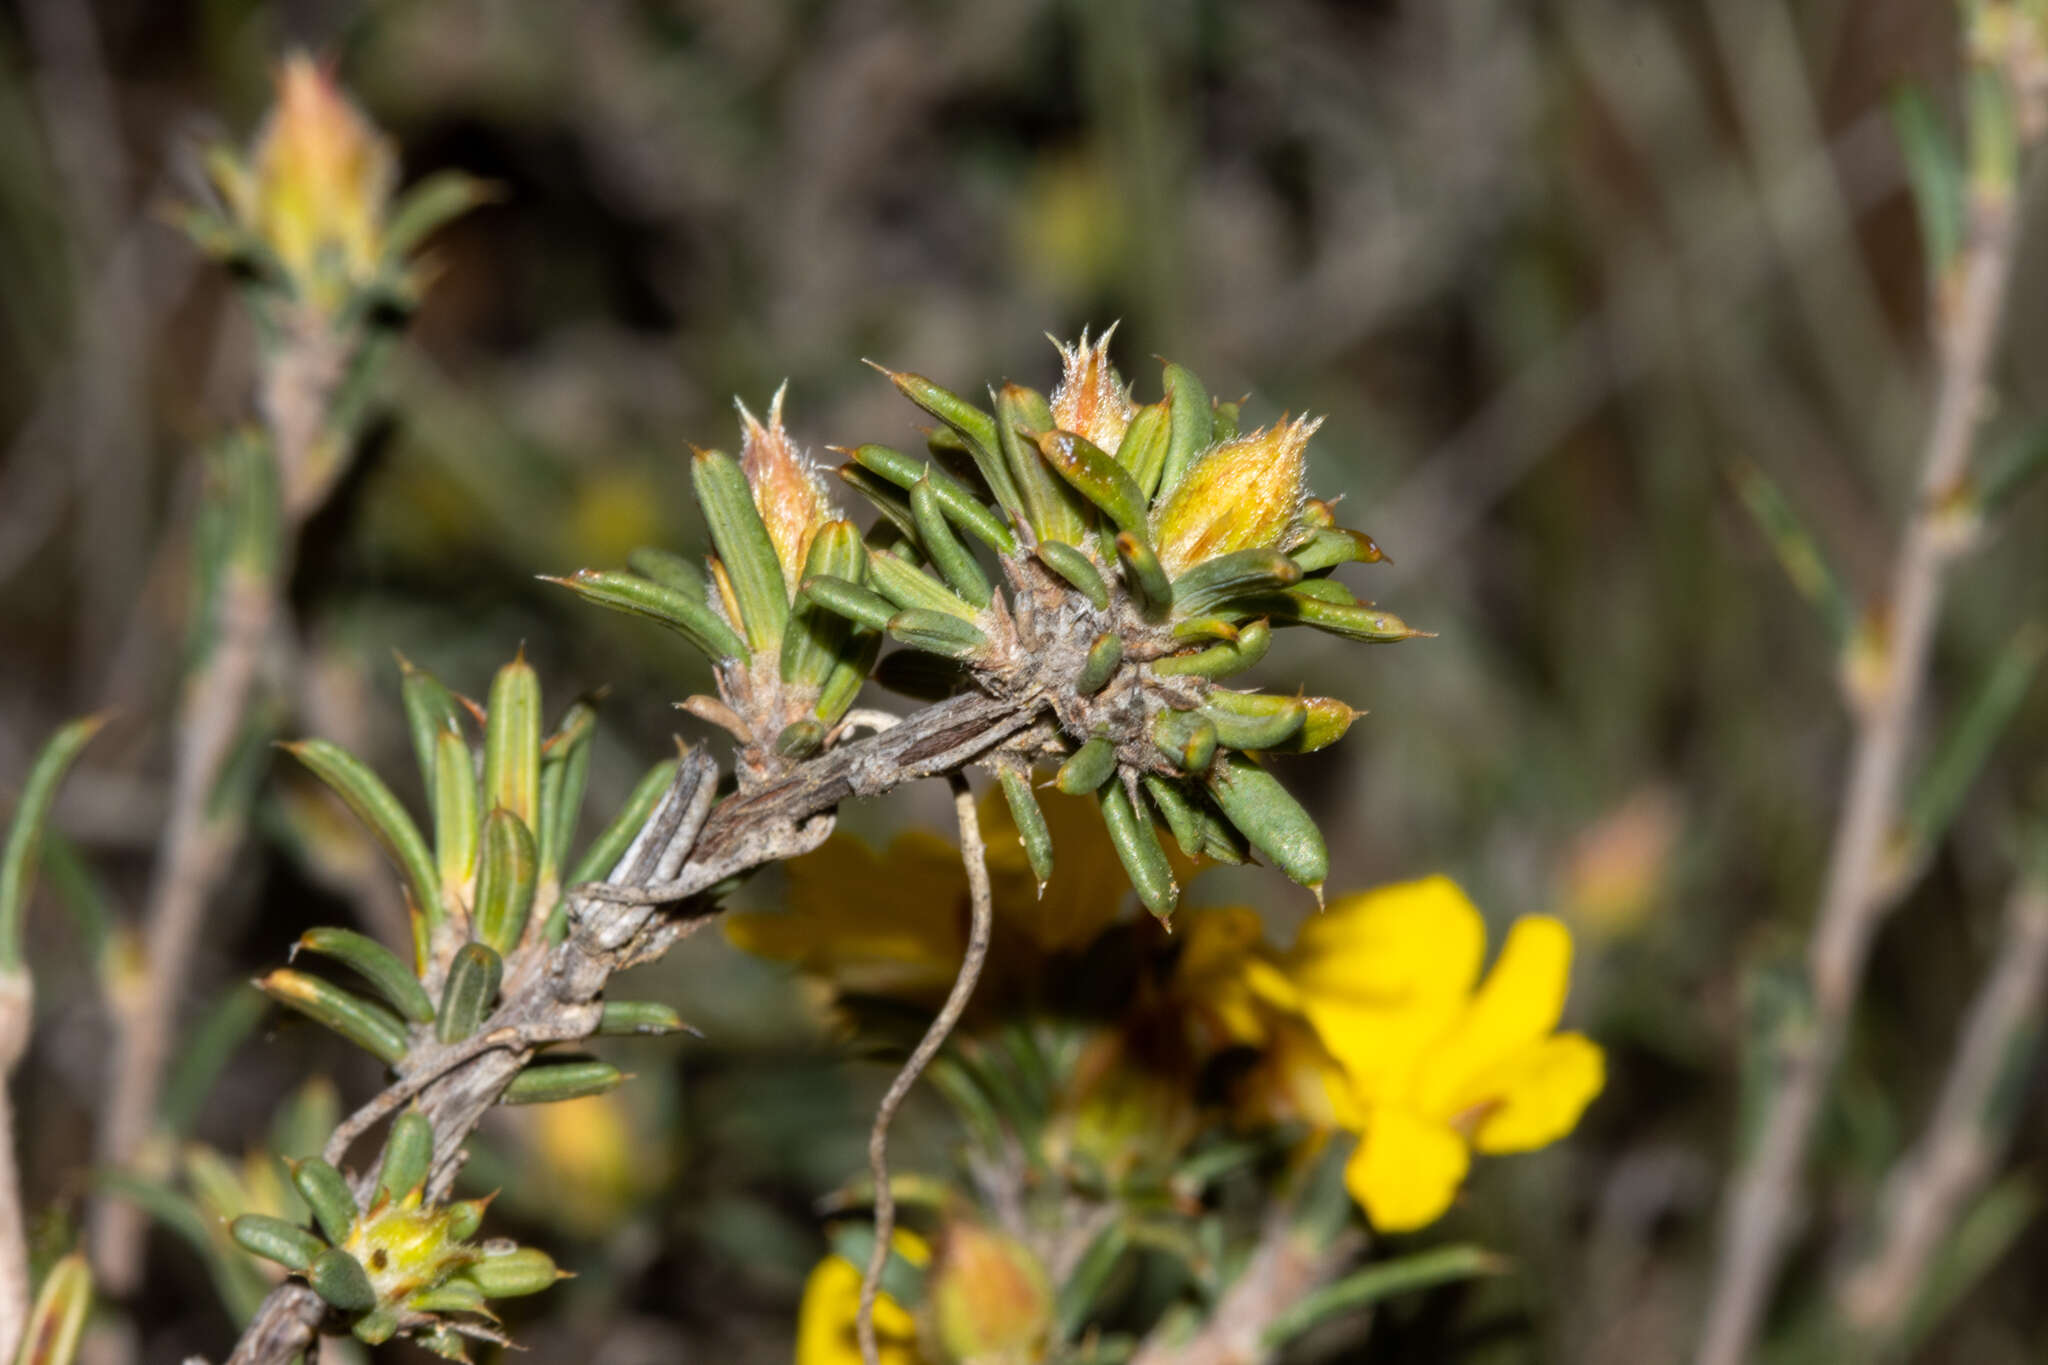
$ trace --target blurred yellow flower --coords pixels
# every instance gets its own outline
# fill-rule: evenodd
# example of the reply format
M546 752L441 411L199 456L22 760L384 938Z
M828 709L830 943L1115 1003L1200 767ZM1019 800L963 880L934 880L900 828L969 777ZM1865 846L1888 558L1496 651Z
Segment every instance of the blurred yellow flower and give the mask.
M260 132L248 168L215 162L214 174L232 213L264 243L318 306L333 307L351 285L369 281L381 265L385 211L397 179L397 160L389 143L346 96L328 71L302 52L287 58L278 73L276 102Z
M551 1215L568 1229L592 1236L613 1228L642 1193L650 1167L648 1152L635 1142L626 1103L617 1092L532 1107L507 1115L524 1121L521 1125L550 1191Z
M950 985L965 949L969 895L957 845L929 831L914 830L898 835L880 853L852 836L836 835L817 851L785 864L789 884L784 909L729 913L723 924L730 943L750 953L795 964L847 990L912 997L941 993ZM992 991L1034 969L1048 955L1086 948L1115 920L1130 895L1128 882L1092 802L1045 791L1040 800L1057 850L1053 874L1041 896L1005 802L994 788L980 801L998 942L984 983Z
M863 1271L835 1254L818 1262L807 1279L799 1311L794 1365L858 1365L861 1360L856 1328ZM877 1302L874 1317L881 1365L925 1365L927 1358L918 1350L916 1325L910 1313L885 1293ZM931 1259L929 1246L913 1233L898 1229L890 1244L911 1264L922 1267Z
M971 1219L954 1219L940 1232L938 1256L928 1280L929 1323L936 1347L946 1359L980 1365L1030 1365L1045 1358L1046 1338L1052 1326L1055 1309L1053 1289L1039 1258L1018 1239Z
M753 954L794 964L843 988L866 993L916 995L944 989L952 980L965 948L966 882L955 847L929 831L914 830L899 834L882 853L854 837L836 834L816 851L785 863L786 907L778 910L731 912L724 918L725 935L734 946Z
M565 519L567 538L574 555L607 560L623 559L636 547L661 541L663 529L657 510L661 505L658 488L644 469L614 465L580 481Z
M1605 937L1624 936L1641 927L1664 887L1682 821L1681 803L1669 787L1649 786L1636 791L1574 839L1560 872L1559 911L1588 934Z
M1444 1214L1467 1173L1471 1151L1497 1155L1540 1148L1569 1132L1604 1082L1604 1056L1596 1044L1576 1033L1555 1033L1567 991L1572 941L1562 922L1546 916L1529 916L1515 923L1490 974L1478 980L1485 935L1482 917L1453 882L1436 876L1343 898L1306 924L1285 962L1287 991L1340 1068L1330 1096L1337 1120L1361 1136L1346 1171L1347 1187L1383 1232L1418 1229Z

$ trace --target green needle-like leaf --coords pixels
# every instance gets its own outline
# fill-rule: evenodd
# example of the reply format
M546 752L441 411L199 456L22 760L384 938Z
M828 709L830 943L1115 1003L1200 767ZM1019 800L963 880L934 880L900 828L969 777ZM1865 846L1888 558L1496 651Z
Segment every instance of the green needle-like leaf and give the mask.
M21 970L23 958L23 925L35 878L44 828L61 782L78 755L103 724L106 717L97 715L75 720L59 729L44 745L31 768L7 835L4 852L0 852L0 976Z
M1302 1298L1274 1318L1261 1337L1266 1349L1276 1349L1317 1325L1339 1314L1356 1312L1390 1298L1480 1276L1500 1274L1508 1267L1504 1257L1472 1245L1453 1245L1370 1265Z
M670 759L656 763L642 776L611 823L585 851L571 870L565 885L572 886L601 879L606 876L625 853L673 781L678 760Z
M395 1013L317 977L289 969L276 969L256 983L271 998L301 1012L393 1066L407 1053L409 1041L405 1026Z
M485 734L481 798L484 809L501 808L510 812L531 829L538 815L541 735L541 694L537 674L525 660L522 656L500 668L490 689Z
M714 662L740 657L748 651L745 640L708 605L669 587L626 573L583 570L568 578L542 576L544 581L558 584L599 605L655 621L677 633Z
M401 1015L415 1023L431 1022L434 1013L430 1000L410 968L388 947L356 931L335 927L322 927L309 930L301 936L294 949L316 953L346 964L372 985Z
M403 874L415 907L431 925L439 923L444 913L436 865L416 825L384 783L365 764L335 744L317 739L282 745L334 791L369 829Z
M696 494L720 560L724 563L742 619L741 627L752 649L759 651L779 648L787 618L789 605L780 562L740 463L718 451L699 451L693 459L692 474Z

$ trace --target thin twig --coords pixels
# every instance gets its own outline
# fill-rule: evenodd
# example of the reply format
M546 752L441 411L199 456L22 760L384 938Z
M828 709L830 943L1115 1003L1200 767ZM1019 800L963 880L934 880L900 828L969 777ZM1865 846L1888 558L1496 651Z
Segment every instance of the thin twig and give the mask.
M26 1050L33 1016L33 991L31 978L25 970L0 971L0 1360L12 1360L26 1325L30 1299L29 1270L23 1211L14 1147L14 1128L9 1085L15 1067Z
M879 1354L874 1315L894 1231L895 1201L890 1185L886 1151L889 1126L923 1070L942 1048L969 1004L986 958L992 930L992 894L975 800L964 776L957 772L949 774L970 896L971 918L968 942L956 979L944 1004L882 1098L876 1112L868 1143L870 1171L875 1191L874 1240L863 1275L857 1321L857 1334L863 1365L878 1365Z
M1993 1113L1998 1091L2035 1029L2048 975L2048 887L2030 878L2022 882L2009 901L1995 959L1972 1004L1931 1117L1919 1143L1887 1179L1878 1243L1841 1286L1839 1298L1844 1318L1870 1344L1892 1341L1912 1307L1930 1262L1945 1241L1965 1203L1982 1187L2009 1136L2010 1116Z
M1890 620L1882 642L1882 679L1857 715L1854 747L1808 961L1814 1018L1810 1033L1784 1057L1753 1152L1737 1175L1730 1197L1697 1365L1739 1365L1747 1359L1782 1258L1805 1156L1844 1042L1873 936L1895 894L1883 875L1885 842L1898 819L1908 751L1942 600L1944 572L1958 546L1944 526L1943 505L1965 478L2014 259L2017 230L2016 195L1976 194L1957 294L1940 336L1940 373L1917 496L1906 525L1889 590Z

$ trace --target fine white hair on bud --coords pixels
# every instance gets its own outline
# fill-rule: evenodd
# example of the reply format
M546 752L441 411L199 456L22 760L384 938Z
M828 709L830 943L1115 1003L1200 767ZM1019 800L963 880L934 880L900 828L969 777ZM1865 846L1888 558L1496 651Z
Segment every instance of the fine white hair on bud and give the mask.
M799 586L812 537L837 514L823 482L809 456L793 442L783 422L783 407L788 385L786 380L773 396L764 425L739 398L734 399L744 428L740 462L763 522L773 543L788 591L793 595Z
M1050 337L1062 358L1062 376L1051 397L1051 411L1059 429L1084 436L1102 450L1115 451L1121 443L1134 411L1127 389L1108 357L1108 347L1119 324L1113 323L1091 344L1085 326L1078 342L1069 344Z

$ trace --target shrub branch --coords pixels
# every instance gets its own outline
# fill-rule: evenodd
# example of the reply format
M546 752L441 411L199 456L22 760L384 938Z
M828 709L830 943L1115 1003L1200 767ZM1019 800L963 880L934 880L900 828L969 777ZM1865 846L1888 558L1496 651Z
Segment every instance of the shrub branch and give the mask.
M460 1171L463 1143L540 1046L590 1036L596 1026L602 993L611 974L661 955L715 916L718 906L703 893L733 876L808 852L829 836L837 806L846 799L877 795L914 779L951 775L1030 727L1039 709L972 692L932 705L882 732L827 751L780 780L728 798L692 819L715 788L714 765L700 749L687 752L670 791L606 883L577 887L570 897L570 937L505 984L502 1004L475 1037L460 1044L415 1049L394 1082L342 1123L325 1152L339 1166L355 1142L379 1121L415 1099L433 1125L436 1159L428 1194L443 1197ZM293 1279L273 1290L245 1330L228 1365L284 1365L309 1349L327 1317L327 1306L306 1284ZM374 1157L361 1165L363 1186L375 1179ZM666 864L679 870L658 884L651 879Z

